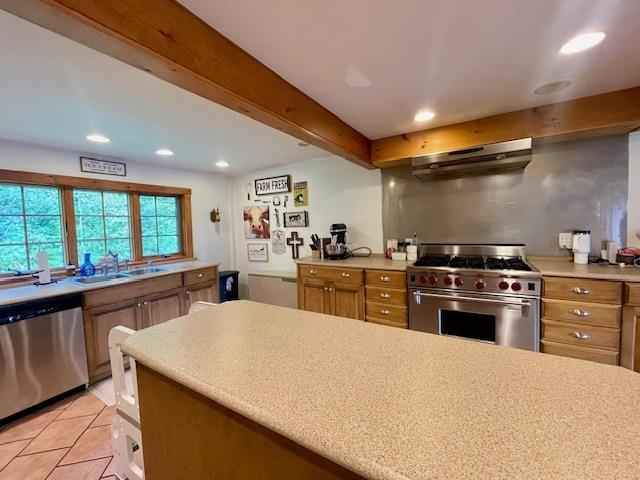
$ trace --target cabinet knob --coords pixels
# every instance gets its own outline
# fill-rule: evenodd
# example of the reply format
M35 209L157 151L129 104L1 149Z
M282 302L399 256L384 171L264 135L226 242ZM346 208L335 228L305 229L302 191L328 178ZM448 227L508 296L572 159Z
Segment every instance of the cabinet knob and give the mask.
M328 287L324 287L324 291L328 291L329 290Z
M147 305L150 303L148 301L144 301L143 304L143 305Z
M191 292L190 291L186 291L185 294L187 295L191 295Z
M141 307L142 305L143 304L139 303L138 302L137 307Z
M574 309L570 311L570 313L578 317L585 317L589 316L589 312L579 309Z
M202 272L201 274L200 272L197 276L198 278L202 278L203 276Z
M591 335L588 334L584 332L573 331L575 332L570 332L568 335L578 339L581 340L586 340L591 338Z
M384 282L388 282L390 281L390 277L386 276L382 276L381 275L380 280Z
M590 292L588 289L580 287L573 287L571 290L571 292L578 294L583 295L590 293Z
M387 299L391 298L391 294L385 293L381 293L378 295L382 298Z
M379 312L384 315L385 315L385 316L390 314L391 313L390 311L386 309L383 309Z
M350 274L345 272L342 272L341 275L343 278L349 278L350 276Z
M309 272L310 275L316 275L317 271L313 269L312 268Z

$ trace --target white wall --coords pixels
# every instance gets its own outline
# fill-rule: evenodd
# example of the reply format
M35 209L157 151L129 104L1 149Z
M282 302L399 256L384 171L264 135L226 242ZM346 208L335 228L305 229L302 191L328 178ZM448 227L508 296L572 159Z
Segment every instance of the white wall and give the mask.
M640 247L640 239L637 235L640 231L640 132L634 132L629 135L629 179L627 213L627 246Z
M80 153L60 150L0 140L0 169L15 170L93 178L191 188L192 192L192 213L194 253L201 260L222 262L221 268L230 268L232 263L230 215L223 215L221 223L213 225L209 219L209 213L212 208L219 208L224 213L230 211L230 203L232 179L213 174L183 170L176 168L155 166L127 161L127 177L108 176L81 172L79 160Z
M322 237L329 237L329 228L332 223L346 223L349 234L349 248L367 246L377 253L383 252L382 215L381 211L382 197L380 170L367 170L342 159L334 156L259 171L234 179L233 209L227 214L233 217L235 260L236 269L240 271L240 280L242 291L246 296L247 273L257 271L295 271L295 264L291 255L291 248L287 247L286 253L282 255L274 255L272 251L271 240L248 240L244 239L242 207L246 205L261 205L253 199L272 200L272 196L256 197L253 193L253 183L255 179L288 174L292 176L292 183L303 181L307 181L309 190L309 206L295 208L290 193L288 208L278 207L282 216L283 211L307 210L309 214L309 227L285 229L288 237L293 230L304 238L305 245L300 252L301 257L310 255L310 236L315 233ZM269 263L249 262L247 258L247 242L268 243ZM249 182L252 186L252 198L248 202L245 186ZM271 229L275 229L274 208L271 205Z

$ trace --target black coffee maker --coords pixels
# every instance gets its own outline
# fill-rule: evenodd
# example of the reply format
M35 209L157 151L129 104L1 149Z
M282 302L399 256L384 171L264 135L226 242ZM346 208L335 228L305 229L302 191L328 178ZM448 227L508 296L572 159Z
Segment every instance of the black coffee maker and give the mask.
M345 224L340 223L338 224L332 224L330 228L331 239L331 243L325 246L325 259L338 260L350 257L350 255L346 245L346 236L347 228Z

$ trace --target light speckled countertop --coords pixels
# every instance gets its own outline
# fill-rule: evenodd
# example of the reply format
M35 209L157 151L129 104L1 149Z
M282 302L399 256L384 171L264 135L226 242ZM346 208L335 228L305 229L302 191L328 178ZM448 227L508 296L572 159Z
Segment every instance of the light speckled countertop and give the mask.
M143 280L153 277L161 276L203 268L218 266L220 263L193 260L183 262L156 264L155 266L166 270L160 272L152 273L113 280L108 282L89 285L85 285L74 281L70 278L66 278L50 285L42 286L27 285L14 287L8 287L0 289L0 306L13 304L57 296L89 291Z
M123 345L123 351L149 367L337 463L368 478L397 480L416 479L478 479L637 480L640 475L638 444L640 437L640 374L619 367L445 337L246 301L235 301L134 333Z
M556 258L544 257L528 257L528 261L541 272L543 276L554 276L580 278L589 278L605 280L623 281L640 282L640 267L628 266L622 267L618 266L595 264L580 265L569 261L565 258L560 257Z
M413 262L403 261L396 261L385 258L383 254L374 254L368 257L352 257L342 260L335 260L315 259L311 257L306 257L295 260L296 264L305 265L336 267L353 268L376 269L389 270L406 271L407 266L411 266Z

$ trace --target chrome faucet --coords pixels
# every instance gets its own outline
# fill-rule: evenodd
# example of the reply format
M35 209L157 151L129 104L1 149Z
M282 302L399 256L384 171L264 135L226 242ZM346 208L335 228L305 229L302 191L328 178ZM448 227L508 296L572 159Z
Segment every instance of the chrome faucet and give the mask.
M114 271L114 273L117 273L119 271L118 254L119 253L114 253L110 248L108 251L108 255L112 257L112 263Z

